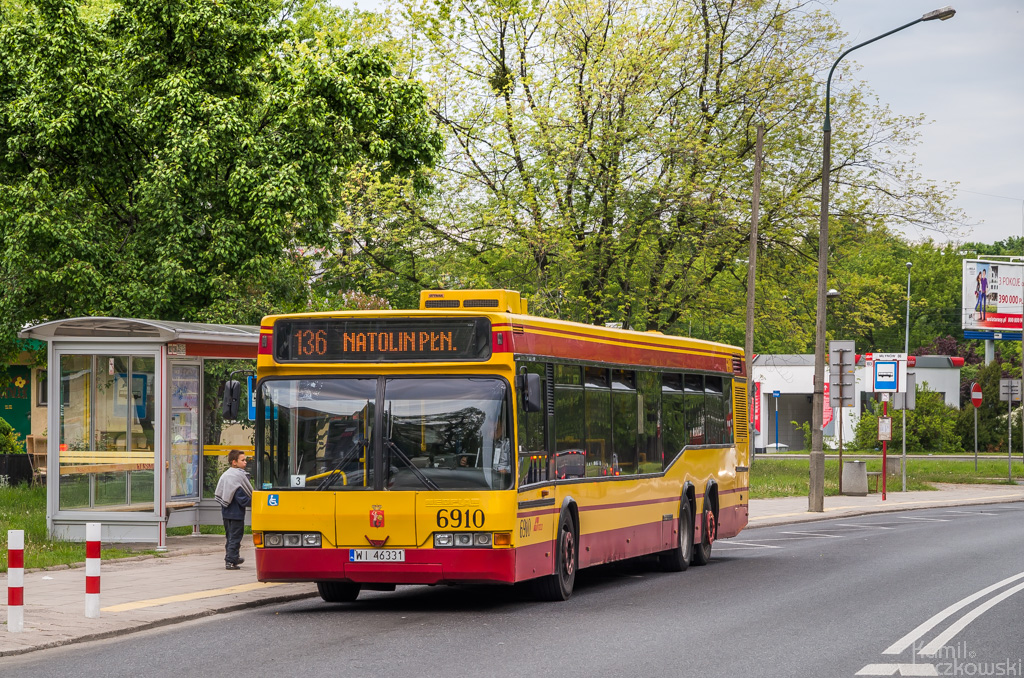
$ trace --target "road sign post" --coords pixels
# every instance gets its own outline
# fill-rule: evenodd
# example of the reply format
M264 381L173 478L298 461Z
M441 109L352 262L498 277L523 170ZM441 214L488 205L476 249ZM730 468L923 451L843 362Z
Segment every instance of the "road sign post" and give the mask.
M779 453L778 417L778 399L780 398L781 394L779 390L773 390L773 400L775 408L775 453Z
M1007 400L1008 406L1008 479L1012 484L1012 403L1014 400L1021 401L1022 380L1008 379L1000 379L1000 400Z
M974 433L975 461L974 467L977 473L978 467L978 409L981 405L983 401L981 385L975 382L971 384L970 391L971 402L974 407Z
M843 494L842 478L843 460L843 412L842 407L854 407L855 379L855 342L848 340L834 340L829 343L830 406L839 408L838 435L839 470L839 495Z

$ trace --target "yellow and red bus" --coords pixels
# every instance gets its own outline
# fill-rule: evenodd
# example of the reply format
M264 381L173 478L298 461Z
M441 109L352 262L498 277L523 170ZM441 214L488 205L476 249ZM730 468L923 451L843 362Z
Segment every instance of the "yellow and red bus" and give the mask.
M528 580L541 599L564 600L571 595L578 568L656 553L665 569L679 571L709 560L714 539L737 535L747 523L749 444L747 414L747 370L741 348L706 341L588 325L531 316L518 292L503 290L422 291L419 310L334 312L270 316L262 322L257 371L256 486L251 517L259 581L316 582L321 596L328 602L354 601L361 590L393 590L395 585L482 582L511 584Z

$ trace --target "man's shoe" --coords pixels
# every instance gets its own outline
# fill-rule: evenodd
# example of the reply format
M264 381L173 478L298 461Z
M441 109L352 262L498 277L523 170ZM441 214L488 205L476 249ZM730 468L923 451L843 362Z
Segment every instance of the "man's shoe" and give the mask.
M242 557L239 557L234 561L236 565L240 565L244 563L245 561L246 560Z
M226 563L225 568L227 570L239 570L240 568L238 564L228 562L230 563Z

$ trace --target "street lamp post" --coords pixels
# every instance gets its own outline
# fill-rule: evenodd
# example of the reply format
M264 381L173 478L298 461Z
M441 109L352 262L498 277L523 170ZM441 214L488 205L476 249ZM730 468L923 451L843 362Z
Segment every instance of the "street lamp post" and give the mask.
M908 414L909 394L905 392L904 397L904 404L902 414L902 458L901 462L902 472L902 491L906 492L906 466L907 462L906 455L906 422ZM904 355L908 357L909 349L909 326L911 272L912 262L907 262L907 277L906 318Z
M823 512L824 480L824 458L822 429L824 397L825 332L827 279L829 184L831 139L830 108L830 83L835 69L843 58L852 51L924 21L946 20L954 16L955 10L949 6L925 14L916 20L849 48L836 59L829 72L826 86L821 200L819 237L817 301L815 330L815 364L813 391L812 434L809 470L809 512Z

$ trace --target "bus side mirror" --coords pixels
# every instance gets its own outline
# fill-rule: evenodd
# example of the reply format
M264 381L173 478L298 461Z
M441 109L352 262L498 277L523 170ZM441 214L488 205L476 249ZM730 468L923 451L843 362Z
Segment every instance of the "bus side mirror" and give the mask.
M542 412L542 395L540 375L531 373L517 375L517 387L520 392L522 400L522 405L524 412Z
M224 383L221 411L223 419L233 421L238 419L238 411L241 394L241 386L239 381L235 380L230 380Z

